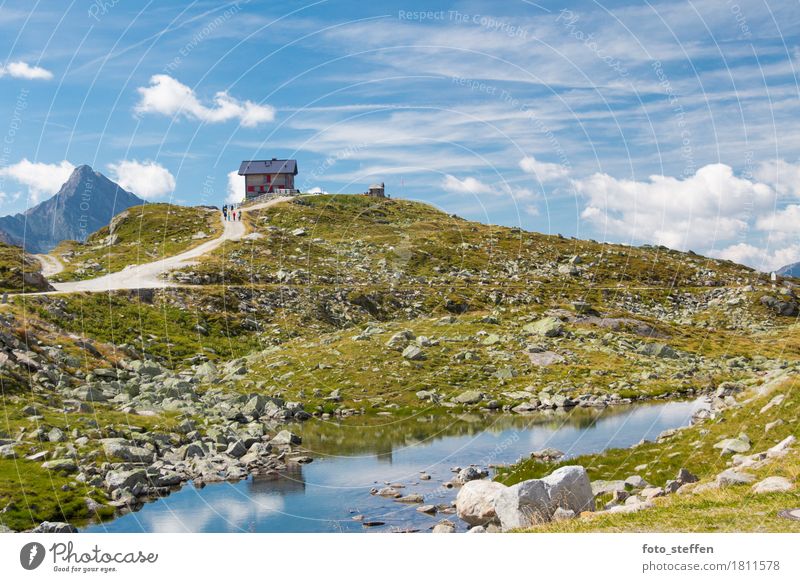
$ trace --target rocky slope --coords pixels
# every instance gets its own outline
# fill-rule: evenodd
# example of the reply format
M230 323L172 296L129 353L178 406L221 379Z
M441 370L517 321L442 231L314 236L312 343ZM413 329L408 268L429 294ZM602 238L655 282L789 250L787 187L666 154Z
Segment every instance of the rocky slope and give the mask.
M25 252L19 247L0 242L0 292L8 292L12 293L25 292L47 291L53 289L41 272L42 266L36 258Z
M252 217L247 237L220 250L174 277L195 287L57 296L17 297L2 312L4 333L0 338L0 372L8 421L0 429L0 523L17 530L33 527L45 520L78 522L132 509L192 478L201 482L242 478L252 471L282 471L286 464L308 461L297 436L284 432L284 421L360 414L390 416L424 412L441 415L467 412L525 414L542 409L613 406L638 399L710 394L734 398L776 374L796 374L800 350L796 290L791 280L776 281L739 265L661 248L634 248L561 238L467 222L408 201L322 196L281 205ZM667 451L665 442L635 448L639 463L630 467L610 453L606 461L577 460L593 481L623 479L638 473L648 454L670 458L639 476L663 490L683 466L706 479L687 447ZM795 430L790 410L773 409L787 424L763 440L751 430L732 425L714 442L746 432L758 451ZM550 474L558 465L522 465L512 471L518 481ZM19 482L20 466L29 477Z
M222 230L219 213L216 209L205 207L188 207L169 204L157 203L132 206L114 217L109 224L94 232L83 242L73 240L63 241L51 253L64 264L64 270L54 277L53 281L67 281L88 279L119 271L130 265L135 265L154 261L180 253L218 236Z
M57 194L21 214L0 217L0 237L9 243L24 247L28 253L46 253L63 240L85 240L88 235L107 225L115 215L132 206L143 204L143 200L124 189L87 165L83 165L76 168Z

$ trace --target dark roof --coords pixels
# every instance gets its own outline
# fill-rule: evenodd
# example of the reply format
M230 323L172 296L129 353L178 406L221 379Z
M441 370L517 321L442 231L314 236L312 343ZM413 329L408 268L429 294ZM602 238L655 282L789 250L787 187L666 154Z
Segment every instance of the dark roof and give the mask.
M268 174L287 173L295 175L298 173L296 160L283 160L273 159L271 160L261 160L243 161L240 166L238 173L239 175L260 174Z

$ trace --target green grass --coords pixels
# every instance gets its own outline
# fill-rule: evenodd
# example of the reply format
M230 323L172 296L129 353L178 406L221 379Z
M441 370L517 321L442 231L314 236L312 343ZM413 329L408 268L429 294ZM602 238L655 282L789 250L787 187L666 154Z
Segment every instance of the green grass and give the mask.
M51 279L55 281L66 281L88 279L121 270L127 266L155 261L165 257L172 256L219 236L223 229L219 212L201 207L190 207L161 203L131 207L115 217L110 226L101 229L91 235L86 242L64 241L50 253L64 262L65 269ZM116 242L107 245L112 228ZM201 239L192 238L200 231L208 236Z
M266 209L244 214L251 229L263 235L262 239L241 241L217 250L202 266L190 268L219 283L224 266L224 280L232 284L251 282L274 282L277 270L303 270L311 280L320 283L341 283L345 277L362 282L403 282L390 279L391 273L400 272L406 277L436 278L454 282L483 273L510 288L553 283L558 292L565 286L574 286L574 296L585 290L587 278L592 286L610 288L611 293L619 282L626 287L651 286L666 288L696 285L766 281L763 276L743 266L659 247L628 247L533 233L511 228L470 222L441 212L426 204L398 199L379 199L356 195L325 195L304 197ZM580 281L572 281L555 273L554 266L577 255L583 259L579 267L585 272ZM298 237L290 234L297 228L305 229L308 236Z
M618 480L637 474L653 485L662 486L669 479L674 479L679 468L686 468L704 480L712 480L719 473L729 467L730 456L722 456L712 445L723 439L746 433L753 442L749 454L764 451L790 435L800 436L800 388L794 378L779 386L769 394L747 401L748 393L737 397L746 404L725 410L718 418L694 425L661 443L649 442L627 449L612 449L596 454L584 455L557 463L543 463L530 460L498 470L497 480L509 485L525 480L545 476L560 466L577 464L584 466L592 480ZM796 507L800 504L800 493L796 490L784 494L755 495L750 492L750 486L739 486L687 496L672 496L658 500L656 509L625 515L598 515L579 520L542 526L534 531L796 531L800 529L787 520L777 517L777 510ZM746 469L761 478L772 475L784 476L795 482L800 476L800 456L795 448L789 456L775 460L767 467L756 470ZM778 394L786 395L783 403L761 413L762 407ZM765 425L779 419L784 422L766 433Z
M25 274L37 274L41 272L41 265L38 260L23 251L20 247L0 242L0 293L7 292L38 291L43 287L32 282L25 282L23 278Z

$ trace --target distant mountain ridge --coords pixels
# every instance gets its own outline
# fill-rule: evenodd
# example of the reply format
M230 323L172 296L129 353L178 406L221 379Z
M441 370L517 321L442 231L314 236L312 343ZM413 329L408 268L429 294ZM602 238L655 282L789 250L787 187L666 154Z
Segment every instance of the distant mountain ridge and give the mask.
M122 187L87 165L83 165L76 168L57 194L22 213L0 217L0 241L20 246L30 253L47 253L63 240L85 240L89 234L107 225L115 215L132 206L142 205L145 201Z
M796 262L782 267L776 271L777 274L783 276L800 277L800 262Z

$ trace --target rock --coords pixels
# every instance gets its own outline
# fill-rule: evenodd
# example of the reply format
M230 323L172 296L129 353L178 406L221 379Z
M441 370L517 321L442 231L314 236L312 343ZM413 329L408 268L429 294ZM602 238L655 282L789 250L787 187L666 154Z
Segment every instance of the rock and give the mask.
M593 511L595 507L591 484L585 469L581 466L573 465L560 468L544 478L525 481L500 491L495 501L496 512L504 530L526 527L538 523L550 521L555 511L559 507L579 514L584 511Z
M678 358L677 352L669 346L663 343L658 342L656 343L644 343L637 351L644 355L660 358L674 359Z
M617 491L626 491L626 485L625 481L619 480L608 481L602 480L597 480L590 483L591 485L592 492L595 497L599 495L613 493Z
M495 506L496 497L507 487L499 482L480 480L474 480L466 483L460 490L456 498L455 504L458 517L470 525L485 525L497 521Z
M77 471L77 466L74 460L70 459L55 459L42 463L43 468L54 472L71 473Z
M77 533L77 528L69 523L63 522L52 522L46 521L41 523L30 532L35 533L57 533L61 534L66 533Z
M466 531L468 532L466 533L487 533L486 527L482 526L475 526Z
M480 392L473 390L468 390L460 394L453 398L453 401L460 404L468 404L466 405L476 404L481 401L483 396Z
M207 451L201 442L192 442L178 449L178 454L181 459L186 460L194 458L201 458L206 456Z
M297 445L301 444L302 440L300 436L293 433L288 430L282 430L269 442L273 445L282 446L293 445Z
M454 523L448 520L443 520L437 524L433 529L433 533L455 533L456 529Z
M752 475L747 473L738 472L732 469L728 469L717 475L716 482L719 487L723 487L739 485L751 483L756 478Z
M537 335L545 337L556 337L562 335L564 330L563 324L559 319L552 317L547 317L535 322L525 325L522 329L524 333L530 335Z
M139 468L130 470L113 470L108 472L105 477L105 484L109 491L123 488L128 489L132 488L138 484L145 485L148 483L148 477L145 469Z
M564 357L552 351L543 351L541 352L529 352L528 356L531 364L542 367L548 366L566 361Z
M238 439L231 443L230 443L225 452L229 455L235 458L241 458L249 451L245 445L242 441Z
M643 489L648 487L649 483L640 476L638 475L633 475L625 479L624 484L634 489Z
M146 448L137 446L124 439L118 438L101 439L105 455L110 458L115 458L131 462L150 462L153 458L154 452Z
M0 446L0 459L13 459L17 457L17 454L12 444L9 444Z
M375 491L375 494L379 496L386 497L398 498L402 496L399 490L393 487L385 487Z
M402 357L408 360L415 361L425 360L425 355L422 349L415 345L409 345L402 351Z
M423 496L419 494L410 494L396 498L395 499L396 502L405 503L415 504L422 503L424 500Z
M385 345L391 349L398 351L403 350L409 341L413 340L415 337L414 333L409 330L403 330L392 335Z
M771 476L755 484L752 489L753 493L760 494L778 492L785 492L791 490L793 486L791 481L786 478L778 476Z
M720 441L713 445L714 448L721 449L721 454L726 455L736 453L744 453L750 450L751 447L750 440L746 435L743 434L738 437L726 439Z
M299 237L306 236L306 230L303 228L298 228L291 231L291 235Z
M432 504L419 505L416 509L416 511L423 513L434 515L438 511L436 506Z
M565 509L561 507L557 507L553 514L551 518L552 521L560 521L564 520L573 519L579 515L573 510L569 509Z
M767 457L773 458L778 457L785 455L788 450L793 444L796 440L796 438L793 434L784 439L779 443L767 450Z
M699 481L698 477L686 469L682 467L678 472L676 479L679 483L684 484L694 483Z
M470 466L465 468L460 471L457 476L457 480L463 483L474 480L482 478L488 476L488 472L478 469L474 467Z
M638 501L635 497L631 497L632 503L623 505L618 505L608 509L601 513L614 514L618 513L622 514L633 513L653 507L653 501Z
M530 454L531 458L540 460L545 461L554 461L559 459L563 457L565 453L557 449L550 447L546 447L546 448L535 451Z
M651 500L655 498L661 497L664 495L664 491L659 487L647 487L640 492L639 496L643 497L646 500Z
M48 433L48 441L52 443L61 442L66 441L66 436L62 430L58 428L52 428Z

